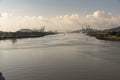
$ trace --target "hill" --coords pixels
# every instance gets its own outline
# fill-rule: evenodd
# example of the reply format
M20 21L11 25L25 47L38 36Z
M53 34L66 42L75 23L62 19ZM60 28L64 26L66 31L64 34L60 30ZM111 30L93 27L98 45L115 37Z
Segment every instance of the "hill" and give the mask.
M109 29L103 30L106 32L120 32L120 26L117 26L119 27Z

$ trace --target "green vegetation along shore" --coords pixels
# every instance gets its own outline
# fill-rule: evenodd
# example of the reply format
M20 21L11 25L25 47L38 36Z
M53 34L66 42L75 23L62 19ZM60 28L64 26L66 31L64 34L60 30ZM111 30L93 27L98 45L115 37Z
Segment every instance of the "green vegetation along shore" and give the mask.
M91 32L87 33L87 35L92 36L98 38L96 39L105 40L116 41L120 41L120 32L106 32L100 31L102 32Z
M18 32L20 31L16 32L2 32L1 30L0 35L0 40L11 39L16 39L25 38L29 38L42 37L48 35L58 34L54 32Z
M90 29L92 30L86 30L86 32L85 33L90 36L96 37L98 39L103 40L116 41L120 41L120 27L117 27L115 28L103 30L99 31L101 30L96 30Z

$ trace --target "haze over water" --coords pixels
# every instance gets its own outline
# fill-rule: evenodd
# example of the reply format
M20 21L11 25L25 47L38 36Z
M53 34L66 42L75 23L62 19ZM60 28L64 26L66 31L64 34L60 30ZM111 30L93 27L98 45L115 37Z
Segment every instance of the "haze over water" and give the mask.
M119 80L120 78L120 55L119 51L120 47L120 42L108 41L98 40L92 37L86 36L82 34L72 33L74 34L62 34L47 36L39 38L20 39L15 42L15 41L8 40L4 40L0 41L0 71L3 72L4 76L5 76L6 80ZM16 43L11 43L14 42Z

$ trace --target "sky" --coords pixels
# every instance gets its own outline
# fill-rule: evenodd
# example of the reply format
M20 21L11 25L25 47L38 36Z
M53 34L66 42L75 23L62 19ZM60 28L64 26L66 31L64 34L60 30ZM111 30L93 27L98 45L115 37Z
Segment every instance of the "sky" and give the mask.
M120 25L120 0L0 0L0 30L7 31L14 31L18 30L22 28L31 28L29 29L39 28L43 25L45 25L47 30L66 30L81 29L81 25L91 25L91 27L99 29L103 29L108 28L115 27Z

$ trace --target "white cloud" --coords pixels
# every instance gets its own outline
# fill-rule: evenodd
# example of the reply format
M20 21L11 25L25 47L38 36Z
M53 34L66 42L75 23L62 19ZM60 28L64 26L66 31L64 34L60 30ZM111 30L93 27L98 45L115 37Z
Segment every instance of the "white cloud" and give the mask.
M89 20L89 21L87 21L88 23L93 24L93 26L95 26L96 28L103 28L104 29L104 28L112 28L112 27L120 26L120 22L119 22L120 21L120 17L119 16L114 16L114 15L112 15L112 13L105 13L104 11L95 11L94 13L86 16L86 19ZM90 21L90 22L89 22Z
M49 19L45 18L41 16L35 17L37 16L12 16L14 15L10 16L9 14L5 13L0 14L0 25L3 27L0 27L0 30L4 30L13 31L18 30L22 28L32 28L30 29L36 28L40 28L41 25L45 25L47 30L72 30L81 29L82 25L87 24L91 25L93 29L94 28L103 29L108 28L115 27L120 25L120 16L116 16L111 13L107 12L109 13L107 13L103 11L98 11L100 10L96 11L91 14L85 15L83 16L76 14L69 15L59 16ZM3 19L4 16L4 21Z
M7 13L1 13L0 16L0 18L6 18L11 15Z
M106 13L103 11L98 11L100 10L93 12L93 14L88 15L85 17L89 17L100 18L111 18L112 17L112 13Z

